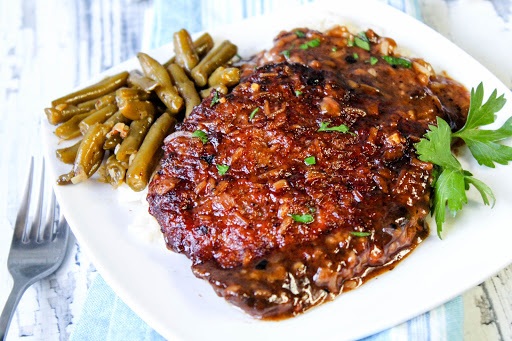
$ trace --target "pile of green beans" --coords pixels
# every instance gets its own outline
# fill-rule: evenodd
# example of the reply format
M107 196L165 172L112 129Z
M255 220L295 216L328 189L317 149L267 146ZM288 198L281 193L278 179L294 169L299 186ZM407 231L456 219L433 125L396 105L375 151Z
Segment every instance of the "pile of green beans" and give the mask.
M57 158L64 163L72 165L71 171L60 176L56 182L60 185L82 183L98 171L100 181L109 183L115 188L125 183L136 192L145 189L163 153L161 148L165 137L173 131L177 122L189 117L195 107L201 103L201 99L212 95L213 90L224 95L240 81L240 70L232 65L231 59L237 54L237 47L227 40L214 49L213 38L206 32L194 41L186 30L183 29L173 34L175 56L162 64L145 53L138 53L141 71L122 72L106 78L95 84L52 101L52 106L44 110L50 124L59 125L54 132L62 140L80 139L69 146L57 149L56 154Z

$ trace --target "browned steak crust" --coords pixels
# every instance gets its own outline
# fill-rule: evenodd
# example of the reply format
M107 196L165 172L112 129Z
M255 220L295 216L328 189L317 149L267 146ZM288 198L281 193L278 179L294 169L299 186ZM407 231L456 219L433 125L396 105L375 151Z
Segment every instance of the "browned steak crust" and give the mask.
M218 102L210 95L165 142L162 167L150 184L148 198L151 214L159 221L169 249L184 253L192 260L195 274L210 281L218 293L256 317L278 317L294 315L359 284L371 270L390 264L414 247L427 232L424 219L428 211L432 165L418 160L414 146L440 115L454 127L461 127L467 106L467 91L454 81L439 77L424 78L424 70L392 66L382 60L374 65L364 62L371 54L361 50L355 63L350 48L342 46L343 33L332 31L326 35L304 30L307 40L317 37L322 41L314 56L309 48L293 52L289 62L279 59L283 50L303 42L300 38L288 39L290 32L280 35L273 50L260 57L259 64L275 61L280 63L263 65L254 71L246 67L244 80L226 96L218 95ZM331 127L345 125L350 131L318 131L322 124ZM206 144L191 134L198 129L208 136ZM313 222L298 222L295 215L311 215ZM313 155L316 164L307 164L304 160ZM230 166L222 176L217 166ZM369 37L377 43L381 38L369 32ZM358 236L357 232L370 233L366 236Z

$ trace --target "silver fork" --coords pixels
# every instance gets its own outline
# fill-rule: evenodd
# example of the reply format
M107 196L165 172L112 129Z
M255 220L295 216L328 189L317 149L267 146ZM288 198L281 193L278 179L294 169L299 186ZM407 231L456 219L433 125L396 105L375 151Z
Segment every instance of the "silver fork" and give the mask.
M69 231L69 227L61 213L57 226L54 231L55 197L53 190L47 216L43 227L41 226L43 201L44 181L44 159L41 168L41 178L38 195L31 196L34 171L34 161L32 157L30 164L29 176L20 208L18 212L8 260L8 268L14 280L14 285L0 317L0 340L6 340L9 325L18 303L25 290L36 282L55 272L62 262L66 253ZM36 207L34 217L30 223L28 229L26 227L29 216L30 202L34 200Z

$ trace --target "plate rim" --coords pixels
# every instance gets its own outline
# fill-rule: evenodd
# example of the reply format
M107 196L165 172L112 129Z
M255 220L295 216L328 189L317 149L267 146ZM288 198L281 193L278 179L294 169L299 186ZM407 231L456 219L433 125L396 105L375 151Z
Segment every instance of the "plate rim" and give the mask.
M130 293L128 287L121 285L113 272L109 271L108 267L95 251L93 246L87 240L88 238L84 235L82 229L75 227L80 225L68 211L69 209L66 203L63 210L70 224L78 242L88 255L99 272L106 281L130 308L163 336L172 339L181 339L181 337L156 320L152 319L149 321L144 317L151 317L153 312L135 299ZM372 0L365 0L360 3L366 3L394 12L394 15L400 17L400 19L407 18L418 24L436 36L436 40L440 40L448 44L459 53L470 59L474 63L485 69L487 75L494 78L494 83L499 84L504 88L506 97L512 100L512 94L504 84L499 79L480 63L463 50L436 31L423 23L392 7ZM112 74L115 71L132 62L137 57L134 57L109 69L76 87L78 89L83 87L106 75ZM45 158L51 157L50 153L54 151L55 146L47 140L48 134L43 133L43 147ZM255 17L235 23L222 26L212 31L234 27L244 21L259 21L266 17L273 17L276 13ZM426 311L430 310L438 305L437 301L433 301L432 306L420 309L416 315L405 318L400 318L396 319L392 326L396 325ZM362 337L376 333L386 327L377 326L357 335L357 337ZM492 271L491 275L499 271L511 262L503 260L499 265L495 266L493 270L486 272L485 278L489 277L487 274ZM172 48L172 42L153 50L148 53L152 54L159 55L160 51ZM56 195L59 203L63 201L63 193L55 184L54 186ZM456 292L451 295L449 299L443 299L443 303L461 294L461 290L455 290ZM302 5L299 10L304 10L309 7L318 6L319 3ZM478 284L480 281L474 283L470 283L465 287L470 288ZM51 170L53 177L55 174L55 168ZM422 243L417 247L422 247Z

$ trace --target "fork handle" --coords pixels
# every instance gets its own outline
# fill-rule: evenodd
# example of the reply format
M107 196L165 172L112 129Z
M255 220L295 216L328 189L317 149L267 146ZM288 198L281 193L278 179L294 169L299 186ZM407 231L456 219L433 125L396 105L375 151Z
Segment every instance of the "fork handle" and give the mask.
M27 281L15 280L13 287L4 307L4 308L0 317L0 340L5 341L7 338L7 334L10 323L21 297L26 290L33 282Z

